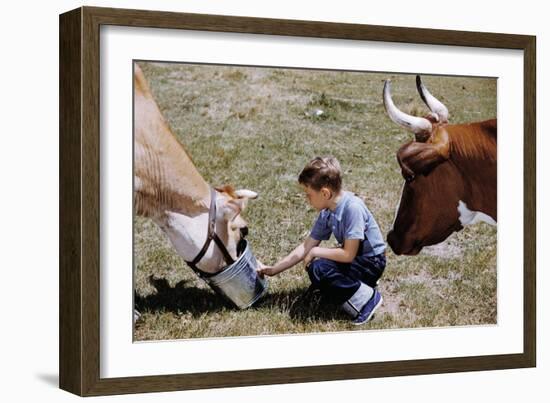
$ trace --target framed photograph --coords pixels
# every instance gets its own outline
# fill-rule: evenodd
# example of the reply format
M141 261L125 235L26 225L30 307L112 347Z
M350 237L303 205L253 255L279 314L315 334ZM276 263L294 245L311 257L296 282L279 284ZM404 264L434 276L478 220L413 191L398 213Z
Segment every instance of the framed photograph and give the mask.
M532 367L536 365L535 248L535 148L536 37L517 35L83 7L60 15L60 388L84 396Z

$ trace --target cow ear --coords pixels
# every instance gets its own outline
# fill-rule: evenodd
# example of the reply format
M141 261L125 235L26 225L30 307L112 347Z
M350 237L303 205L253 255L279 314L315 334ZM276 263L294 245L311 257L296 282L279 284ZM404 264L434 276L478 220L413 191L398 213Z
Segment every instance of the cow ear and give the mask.
M422 174L426 174L438 165L448 159L450 155L450 145L448 135L445 130L439 130L430 143L411 142L404 145L400 148L397 154L397 158L401 168L403 177L406 179Z
M233 193L238 198L231 199L226 201L223 208L224 210L224 214L227 220L230 221L234 220L246 207L248 203L248 200L257 198L258 194L255 192L246 189L244 190L238 190Z
M235 191L235 195L240 199L256 199L258 196L259 195L255 192L247 189L240 189Z

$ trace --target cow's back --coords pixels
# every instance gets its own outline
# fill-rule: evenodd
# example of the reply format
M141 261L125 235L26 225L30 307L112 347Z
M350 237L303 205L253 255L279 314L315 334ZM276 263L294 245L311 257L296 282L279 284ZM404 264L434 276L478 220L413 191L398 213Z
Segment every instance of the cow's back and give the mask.
M153 97L145 77L140 67L135 63L134 78L134 167L135 206L137 214L152 217L163 214L166 209L188 215L194 215L204 211L204 201L209 199L209 187L197 170L182 144L176 139L164 118Z

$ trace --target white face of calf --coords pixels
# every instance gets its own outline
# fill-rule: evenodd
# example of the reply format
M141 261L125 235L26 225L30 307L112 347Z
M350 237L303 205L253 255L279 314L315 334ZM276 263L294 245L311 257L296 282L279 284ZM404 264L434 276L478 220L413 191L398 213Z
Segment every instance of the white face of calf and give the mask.
M246 221L242 218L241 214L245 209L249 199L257 198L257 193L249 190L240 190L234 191L230 186L216 191L216 232L233 259L237 259L237 244L248 231ZM207 236L209 212L207 211L194 217L190 217L176 212L166 211L163 217L156 220L158 224L167 235L179 255L187 261L192 261L204 246ZM227 265L223 255L216 243L212 241L207 251L197 266L203 271L209 273L216 273Z

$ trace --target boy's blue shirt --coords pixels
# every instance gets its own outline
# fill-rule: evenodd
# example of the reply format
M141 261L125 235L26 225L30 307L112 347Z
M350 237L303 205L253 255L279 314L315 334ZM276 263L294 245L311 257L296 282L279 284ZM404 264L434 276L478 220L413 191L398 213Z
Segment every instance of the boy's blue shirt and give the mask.
M321 210L314 224L310 234L312 238L320 241L329 239L332 233L340 245L343 245L346 239L356 239L363 240L362 247L360 247L359 254L363 256L372 256L380 254L385 251L385 243L378 225L372 214L368 209L362 200L351 192L346 191L333 212L328 209Z

